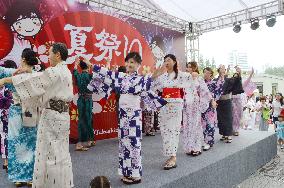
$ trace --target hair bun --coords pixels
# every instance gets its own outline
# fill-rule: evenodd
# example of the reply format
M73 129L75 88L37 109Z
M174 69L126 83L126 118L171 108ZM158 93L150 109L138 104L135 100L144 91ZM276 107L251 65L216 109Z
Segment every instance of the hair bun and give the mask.
M31 56L27 58L26 57L26 61L28 65L33 66L38 64L38 58L37 60L36 56Z
M28 65L33 66L38 64L38 60L36 54L32 49L28 48L27 48L23 50L22 55L22 59L23 57Z

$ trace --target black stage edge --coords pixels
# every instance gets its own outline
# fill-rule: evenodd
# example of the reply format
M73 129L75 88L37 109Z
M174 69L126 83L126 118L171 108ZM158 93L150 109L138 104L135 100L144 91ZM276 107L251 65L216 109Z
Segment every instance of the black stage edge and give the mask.
M177 156L178 160L178 168L168 171L163 170L162 166L166 158L161 155L162 144L160 133L153 137L143 137L142 145L143 153L143 178L141 184L129 186L125 186L120 180L117 174L118 157L118 143L116 139L98 141L96 146L85 152L74 152L75 145L70 145L70 150L73 164L74 182L76 188L89 188L89 183L93 177L101 175L107 176L110 180L112 188L123 187L142 188L152 188L163 187L168 188L172 187L189 188L230 188L240 183L251 175L259 168L271 160L277 153L277 139L274 132L244 131L243 129L238 137L233 137L233 141L230 145L220 141L217 135L216 143L212 149L197 157L192 157L185 155L182 149L182 142L180 142ZM12 183L7 180L7 175L2 169L0 172L0 187L7 188L14 187Z

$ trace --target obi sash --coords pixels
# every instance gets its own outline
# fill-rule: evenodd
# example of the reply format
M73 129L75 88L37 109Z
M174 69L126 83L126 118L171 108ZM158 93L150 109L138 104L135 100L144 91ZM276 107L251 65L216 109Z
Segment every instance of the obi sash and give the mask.
M119 106L123 108L131 108L135 109L140 108L140 105L141 97L137 95L127 94L121 94L119 100Z
M163 88L162 97L163 98L183 98L183 90L180 88Z

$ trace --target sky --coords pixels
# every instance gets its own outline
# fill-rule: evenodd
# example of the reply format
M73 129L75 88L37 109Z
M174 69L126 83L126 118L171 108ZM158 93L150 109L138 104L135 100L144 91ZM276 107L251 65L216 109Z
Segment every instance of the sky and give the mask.
M200 53L206 58L211 59L213 56L217 64L227 64L229 56L228 53L233 50L236 50L242 52L246 52L248 56L248 63L250 67L254 67L258 72L263 72L266 65L275 66L284 66L283 56L284 48L283 49L284 41L284 16L282 16L277 18L277 21L274 27L267 27L265 21L261 21L259 29L255 30L250 30L250 24L243 25L242 30L238 33L233 32L232 28L228 28L221 30L206 33L200 36Z
M284 48L283 49L284 41L284 15L277 18L275 26L270 28L266 26L265 20L260 21L260 28L254 31L250 29L250 24L242 25L242 30L238 33L234 33L232 27L206 33L200 36L200 53L206 58L210 59L214 58L217 64L228 64L229 52L235 50L242 52L246 52L248 56L248 63L250 67L254 67L259 73L264 71L265 68L268 64L272 66L284 66L283 56ZM197 1L191 1L191 2L183 0L175 1L153 0L162 8L171 14L181 18L189 20L189 19L196 20L204 19L204 14L208 17L213 16L213 13L222 10L226 6L231 6L228 8L233 10L233 7L237 5L229 4L225 3L229 1L220 0L223 2L222 6L218 5L210 4L211 8L205 7L201 7L197 10L192 8L193 12L187 11L185 7L196 6ZM247 3L257 2L248 0L247 0ZM256 0L262 3L266 1ZM194 3L196 4L189 4Z

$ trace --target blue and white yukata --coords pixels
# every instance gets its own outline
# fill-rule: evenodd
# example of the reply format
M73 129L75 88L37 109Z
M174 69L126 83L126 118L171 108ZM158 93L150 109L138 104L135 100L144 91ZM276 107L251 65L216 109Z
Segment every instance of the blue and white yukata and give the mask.
M106 99L114 88L120 94L119 105L119 126L118 130L119 146L119 166L118 173L126 177L131 177L140 178L142 175L141 152L142 126L142 115L141 102L142 100L149 110L159 108L166 104L166 101L154 94L150 89L152 82L151 78L148 76L139 76L136 72L130 75L123 73L110 71L105 68L94 65L93 72L93 77L88 87L88 89L96 93L104 93Z
M9 109L8 126L9 124L8 139L8 177L10 181L15 182L29 182L33 180L33 176L35 159L36 140L37 134L37 127L28 127L24 126L22 118L22 108L20 99L18 93L13 85L8 84L4 85L13 93L14 104L11 105ZM15 69L0 67L0 78L11 77L16 70Z

